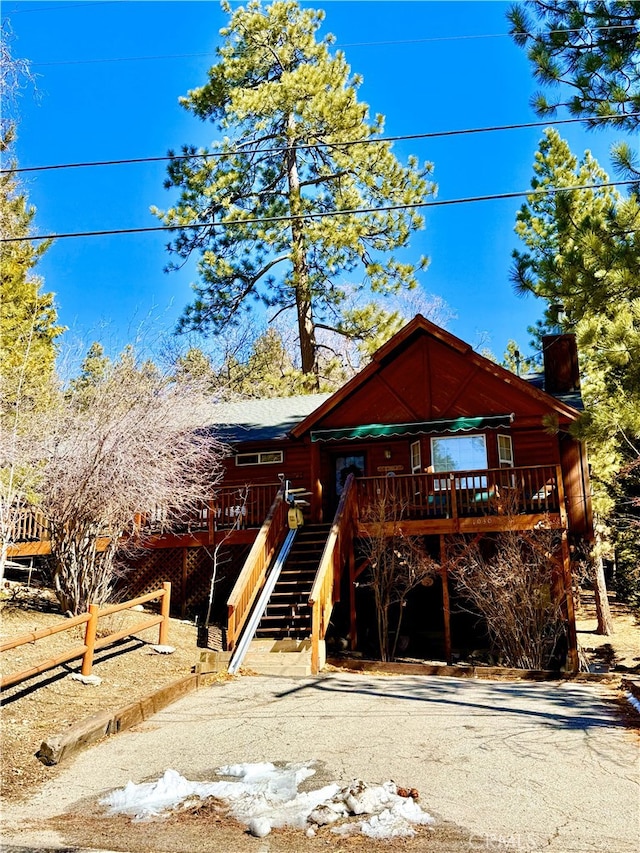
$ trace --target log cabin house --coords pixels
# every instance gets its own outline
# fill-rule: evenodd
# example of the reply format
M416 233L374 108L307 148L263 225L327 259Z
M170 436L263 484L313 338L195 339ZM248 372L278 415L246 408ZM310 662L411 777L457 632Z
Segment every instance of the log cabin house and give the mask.
M312 669L317 672L325 659L325 640L337 635L344 643L367 654L373 651L371 597L362 580L363 559L357 544L370 533L369 507L388 494L402 515L389 521L389 532L399 523L405 536L422 537L436 559L445 555L450 537L490 538L505 530L533 530L542 526L559 531L558 575L568 627L568 664L577 669L577 649L571 585L571 543L593 536L586 449L568 432L581 408L575 342L570 335L555 335L543 340L545 373L526 381L478 354L469 345L419 315L376 352L369 364L334 394L215 404L207 426L230 447L224 481L208 505L171 534L163 531L161 514L148 515L149 548L127 574L127 588L137 596L169 579L173 586L173 604L181 615L205 615L222 626L228 648L235 648L270 568L296 518L287 501L301 505L304 518L257 630L257 636L311 638ZM462 660L483 642L474 624L455 605L455 591L445 569L431 586L412 591L405 619L407 652L418 658ZM212 602L208 605L213 564L217 573ZM12 555L28 554L28 548L17 546Z

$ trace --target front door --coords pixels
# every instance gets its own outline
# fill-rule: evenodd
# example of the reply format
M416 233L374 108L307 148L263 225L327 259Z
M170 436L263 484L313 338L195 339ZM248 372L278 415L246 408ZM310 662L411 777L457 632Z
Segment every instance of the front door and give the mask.
M365 475L365 456L362 452L358 454L342 454L334 457L334 489L333 512L335 512L347 478L352 472L356 478Z

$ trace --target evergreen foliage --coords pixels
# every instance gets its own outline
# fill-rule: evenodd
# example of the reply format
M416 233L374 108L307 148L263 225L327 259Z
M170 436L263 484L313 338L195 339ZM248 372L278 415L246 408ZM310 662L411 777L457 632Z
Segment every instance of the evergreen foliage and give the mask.
M542 297L548 303L542 328L575 332L580 356L585 412L578 425L579 435L587 440L590 451L595 509L608 524L615 544L622 536L628 567L634 562L628 558L635 537L635 581L625 580L627 587L640 582L639 509L633 491L640 454L640 207L637 195L624 198L612 188L602 187L594 189L578 189L555 194L531 195L518 214L516 230L528 249L524 252L514 251L513 277L518 291ZM588 151L579 162L555 130L547 130L537 153L532 188L584 186L608 181L608 176Z
M395 157L389 143L371 142L382 135L383 117L370 118L367 106L356 99L360 78L352 74L341 51L329 52L333 37L315 38L324 16L321 11L300 7L292 0L278 0L266 8L254 0L241 8L224 7L230 15L229 25L221 31L224 41L206 84L189 92L180 102L199 119L212 122L224 138L203 151L187 145L169 164L166 187L180 190L179 202L165 211L152 208L164 223L176 227L177 235L168 248L182 262L194 252L199 254L197 295L182 317L181 328L222 332L259 303L277 313L295 310L302 372L310 377L313 388L320 386L318 328L329 328L346 337L363 333L363 317L342 314L347 293L354 290L377 297L416 287L416 270L427 266L425 257L415 267L394 253L407 247L412 232L424 224L414 206L435 190L428 178L431 164L420 165L413 157L405 167ZM337 210L340 216L320 216Z
M22 408L37 406L54 373L56 350L55 342L64 330L58 325L53 293L43 293L41 279L32 272L48 246L47 242L35 244L26 239L18 242L4 242L0 244L0 349L3 355L0 364L3 415L14 411L19 399ZM3 239L28 237L32 230L35 211L18 185L13 174L4 172L0 177L0 234ZM0 140L0 152L5 155L12 137L9 131L9 137Z
M537 113L544 117L554 115L558 106L565 106L575 117L589 117L589 126L596 127L607 117L607 123L632 131L640 127L640 110L640 2L579 2L572 0L551 3L535 0L531 2L514 4L508 14L513 38L518 45L526 48L537 81L558 93L558 97L549 101L541 91L534 96L532 104ZM563 101L568 86L572 96Z

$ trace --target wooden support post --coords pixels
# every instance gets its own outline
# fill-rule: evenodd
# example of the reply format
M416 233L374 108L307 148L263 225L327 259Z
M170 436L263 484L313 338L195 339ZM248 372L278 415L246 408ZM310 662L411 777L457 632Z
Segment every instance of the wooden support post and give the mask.
M323 493L320 472L321 463L320 460L320 450L317 442L311 442L310 457L311 467L310 471L311 479L311 493L310 501L311 505L310 514L312 523L321 523L323 519Z
M453 520L456 532L459 532L458 507L458 500L456 486L455 477L451 476L449 483L450 483L450 488L449 493L451 516Z
M214 545L215 535L216 505L216 501L212 498L208 503L208 514L207 518L208 524L208 544Z
M188 550L185 546L183 550L182 570L181 581L181 597L180 608L181 618L185 620L186 612L187 582L188 574Z
M84 642L86 650L83 656L81 672L82 676L88 676L92 674L93 657L95 648L99 610L99 606L92 603L89 607L90 618L86 625Z
M171 591L171 582L163 582L163 594L161 600L161 610L160 614L162 618L159 628L159 634L158 645L167 645L169 622Z
M563 571L563 581L568 627L568 644L567 667L573 672L579 672L579 660L575 609L573 597L571 565L570 554L567 537L567 531L563 531L561 544Z
M351 651L355 651L357 647L357 623L356 610L355 593L356 589L355 584L356 579L355 566L355 561L352 548L349 563L349 593L350 615L350 633L349 646Z
M446 539L445 535L440 535L440 542L441 577L442 587L443 608L444 624L445 654L448 665L452 665L452 650L451 637L450 614L450 600L448 582L447 558Z

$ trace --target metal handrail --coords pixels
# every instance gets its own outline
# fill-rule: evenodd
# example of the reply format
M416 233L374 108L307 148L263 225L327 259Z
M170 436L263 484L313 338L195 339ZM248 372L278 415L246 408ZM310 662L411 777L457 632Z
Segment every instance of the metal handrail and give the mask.
M235 674L241 665L257 630L260 621L268 605L269 601L292 546L297 533L297 529L291 529L287 535L271 570L248 620L246 622L229 663L228 670L229 674Z
M287 529L287 505L284 499L284 486L279 491L256 538L228 600L227 644L230 651L234 648L252 606L264 582L267 570L273 555L283 540Z

